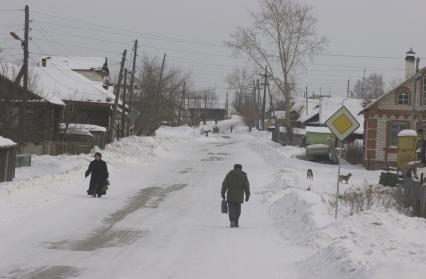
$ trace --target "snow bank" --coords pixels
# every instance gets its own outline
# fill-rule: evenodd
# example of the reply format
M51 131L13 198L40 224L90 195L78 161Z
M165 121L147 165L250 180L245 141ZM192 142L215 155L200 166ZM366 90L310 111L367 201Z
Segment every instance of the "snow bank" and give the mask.
M341 206L339 219L335 220L328 202L333 200L332 196L297 189L289 187L282 193L280 198L274 201L270 208L270 214L274 218L276 226L284 237L299 246L309 247L315 251L312 255L300 261L297 265L302 278L317 278L322 279L337 278L341 279L376 278L396 279L401 278L423 278L426 268L424 261L426 257L426 242L423 235L426 230L426 223L424 219L411 218L394 211L373 210L351 216L344 215L347 209Z
M16 178L11 182L0 183L0 197L9 195L16 191L24 189L31 189L35 191L38 188L53 188L61 182L67 181L71 181L77 177L81 178L89 163L93 158L94 152L98 151L103 154L103 158L111 167L118 166L125 164L139 164L153 161L156 156L163 150L167 150L171 144L171 140L167 136L149 137L138 137L135 136L122 139L106 146L105 150L101 150L97 148L93 150L92 154L50 156L46 155L40 156L32 155L32 166L27 168L18 168L16 171ZM184 134L185 129L179 129L179 131L172 132Z
M311 257L299 263L303 278L384 278L388 279L407 278L424 278L426 267L424 261L426 254L426 248L423 235L426 228L425 222L416 218L409 218L398 213L394 212L387 213L383 212L365 212L367 213L344 218L317 232L329 236L320 238L322 241L327 240L328 244Z
M296 244L309 245L320 247L321 245L317 243L312 243L311 239L314 235L318 237L315 233L333 222L332 216L328 208L326 199L322 196L313 192L289 188L280 199L273 203L270 209L270 213L274 218L277 226L281 231L287 233L286 237L294 240Z

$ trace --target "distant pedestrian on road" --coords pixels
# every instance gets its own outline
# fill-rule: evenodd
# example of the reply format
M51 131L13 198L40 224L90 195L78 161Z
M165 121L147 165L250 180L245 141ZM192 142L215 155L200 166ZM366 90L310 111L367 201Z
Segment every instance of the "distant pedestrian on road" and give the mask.
M96 196L100 198L101 196L106 194L106 190L108 185L108 179L109 175L106 162L102 160L102 154L99 152L95 152L95 159L90 164L85 174L86 179L91 174L89 190L87 190L88 195Z
M233 126L230 127L230 131L232 134L233 130Z
M250 187L248 178L246 173L242 171L242 164L235 164L234 169L229 172L226 176L223 182L221 192L222 197L225 201L225 193L226 195L226 199L228 204L229 212L230 227L232 228L239 227L239 219L241 212L241 205L244 201L244 193L245 195L245 201L248 202L250 195Z

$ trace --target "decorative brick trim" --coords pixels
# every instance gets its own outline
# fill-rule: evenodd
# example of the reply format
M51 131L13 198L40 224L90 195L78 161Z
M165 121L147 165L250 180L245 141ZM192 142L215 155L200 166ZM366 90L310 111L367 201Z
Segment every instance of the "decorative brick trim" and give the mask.
M373 128L375 129L368 129L367 132L367 139L370 140L374 140L372 139L376 140L377 136L377 128Z
M371 160L375 160L376 158L376 154L375 150L367 150L367 161L368 159Z
M376 129L377 127L377 119L367 119L367 129Z
M375 139L373 140L367 140L367 148L370 149L376 149L376 141Z

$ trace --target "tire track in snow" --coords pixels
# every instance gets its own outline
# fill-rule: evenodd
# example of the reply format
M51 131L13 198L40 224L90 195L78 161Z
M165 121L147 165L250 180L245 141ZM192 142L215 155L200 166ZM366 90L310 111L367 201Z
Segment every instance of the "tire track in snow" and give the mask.
M65 249L75 251L93 251L101 248L114 247L130 244L148 232L146 231L127 229L114 229L114 226L131 214L145 207L153 208L157 208L161 202L165 200L170 193L181 190L189 185L186 184L175 184L166 188L156 187L156 186L143 189L139 191L137 195L129 199L128 203L122 208L111 214L102 221L105 225L100 227L95 230L85 238L78 240L65 240L57 242L50 242L49 249Z

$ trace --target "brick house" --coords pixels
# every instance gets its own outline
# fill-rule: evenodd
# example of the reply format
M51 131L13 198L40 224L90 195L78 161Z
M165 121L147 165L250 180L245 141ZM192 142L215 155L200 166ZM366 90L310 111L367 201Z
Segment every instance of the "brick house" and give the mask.
M426 68L418 69L419 58L416 63L414 51L409 50L405 59L406 63L406 73L405 80L400 84L373 102L367 105L362 112L365 118L364 125L364 164L369 169L378 169L396 165L397 155L397 138L398 132L404 129L413 129L419 131L423 131L426 127Z

